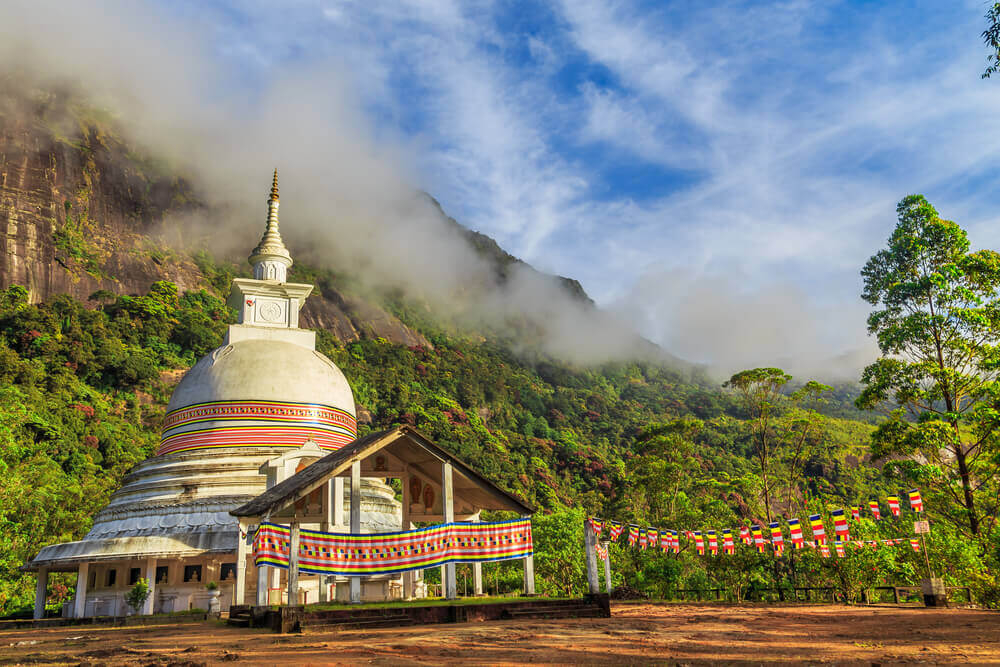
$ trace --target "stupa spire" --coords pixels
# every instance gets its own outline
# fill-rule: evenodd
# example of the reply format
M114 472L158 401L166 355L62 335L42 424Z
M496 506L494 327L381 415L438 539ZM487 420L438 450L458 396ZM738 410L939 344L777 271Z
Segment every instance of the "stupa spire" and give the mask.
M275 167L271 191L268 200L268 212L266 228L264 234L259 243L254 249L248 259L253 269L255 279L262 280L274 280L280 282L286 282L287 270L293 263L288 250L284 245L280 235L278 214L279 204L278 173Z

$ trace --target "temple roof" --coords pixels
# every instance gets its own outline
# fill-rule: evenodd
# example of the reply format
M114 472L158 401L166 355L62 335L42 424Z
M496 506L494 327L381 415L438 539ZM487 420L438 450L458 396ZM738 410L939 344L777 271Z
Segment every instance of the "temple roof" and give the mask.
M523 515L532 514L537 510L518 497L494 484L467 464L434 443L414 428L404 425L363 436L311 464L296 474L275 485L256 498L229 513L238 517L262 517L275 515L302 499L334 477L343 476L355 461L362 461L385 449L424 476L436 480L440 478L440 464L429 468L426 464L450 462L455 473L455 493L475 503L478 509L515 511ZM365 471L364 476L378 476L375 472Z

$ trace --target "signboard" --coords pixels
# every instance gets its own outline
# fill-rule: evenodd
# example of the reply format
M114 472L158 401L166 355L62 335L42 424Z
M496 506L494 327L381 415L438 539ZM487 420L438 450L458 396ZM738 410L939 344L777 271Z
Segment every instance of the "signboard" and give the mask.
M924 520L925 521L914 521L914 533L919 534L930 533L930 526L928 521Z

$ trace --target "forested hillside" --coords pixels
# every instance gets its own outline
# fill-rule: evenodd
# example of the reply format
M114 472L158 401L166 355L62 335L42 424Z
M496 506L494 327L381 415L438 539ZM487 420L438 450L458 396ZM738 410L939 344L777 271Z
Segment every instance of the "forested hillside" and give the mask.
M318 348L343 369L354 390L362 432L404 422L414 426L541 510L536 523L540 585L545 592L578 590L582 583L582 520L588 513L656 525L730 525L863 502L901 489L869 460L873 416L854 409L855 389L815 387L801 394L782 387L773 404L773 446L768 460L759 457L753 411L739 395L691 367L651 361L584 366L567 363L524 345L541 322L515 318L501 330L467 327L407 295L354 292L351 279L331 266L295 264L290 279L318 285L305 310L305 324L318 330ZM70 129L48 123L53 97L42 96L33 107L8 105L0 116L0 210L5 226L0 305L0 518L0 615L29 605L35 583L17 569L43 545L80 538L127 470L152 452L171 387L195 360L217 346L234 315L223 303L231 277L245 272L238 260L173 249L149 234L172 207L201 210L183 180L153 170L154 160L115 138L93 111L78 112ZM773 568L764 557L705 566L687 552L682 558L624 552L615 556L618 580L654 593L686 581L692 585L726 579L842 576L812 565L813 571ZM493 260L499 276L515 260L485 236L470 234L470 242ZM975 557L963 552L950 575L965 580L979 576ZM917 561L903 552L893 576L914 579ZM583 302L589 301L576 282L552 277ZM892 531L892 527L870 526L871 533ZM798 377L788 388L809 387ZM949 541L942 533L938 559Z

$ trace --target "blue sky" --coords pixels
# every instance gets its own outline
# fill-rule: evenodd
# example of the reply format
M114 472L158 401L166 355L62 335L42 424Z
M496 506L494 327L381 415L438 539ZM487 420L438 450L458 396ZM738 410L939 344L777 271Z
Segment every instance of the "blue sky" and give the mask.
M979 36L987 3L980 0L894 2L786 0L779 2L424 1L310 0L292 2L161 1L157 8L209 37L207 53L224 77L202 95L242 99L249 106L290 72L309 72L303 85L334 88L359 115L376 144L394 147L415 185L435 195L451 215L544 270L577 278L601 305L619 312L645 334L679 356L727 367L790 362L806 371L838 365L853 372L874 354L866 334L858 271L891 232L896 202L911 192L924 192L944 216L962 223L976 246L998 246L997 175L1000 171L1000 81L980 81L986 53Z

